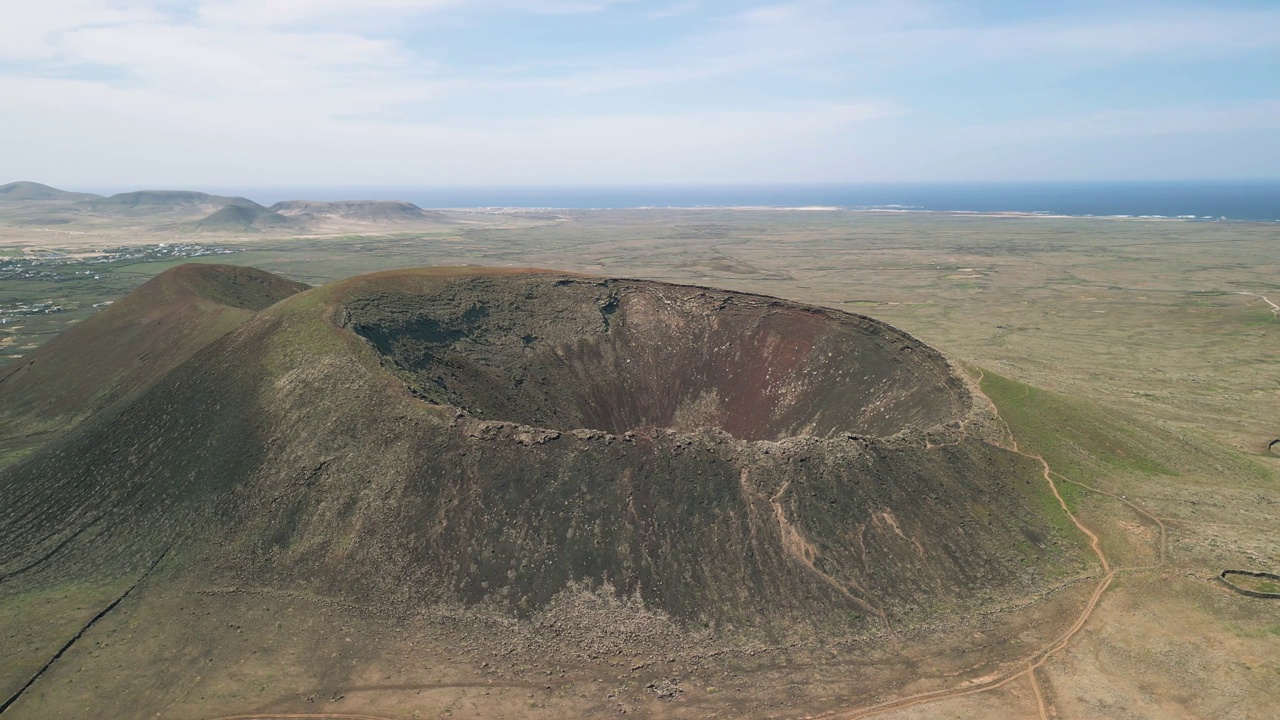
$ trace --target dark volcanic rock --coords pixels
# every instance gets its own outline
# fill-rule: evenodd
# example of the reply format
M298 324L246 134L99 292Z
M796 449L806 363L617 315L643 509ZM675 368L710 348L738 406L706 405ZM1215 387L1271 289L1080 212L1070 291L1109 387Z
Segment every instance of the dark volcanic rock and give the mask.
M424 399L462 408L476 416L560 429L591 428L618 434L641 427L719 428L742 440L776 440L796 435L831 437L853 434L885 437L910 428L924 429L964 419L970 397L943 357L918 341L868 318L795 305L770 298L649 282L515 276L500 278L478 277L454 283L433 294L378 292L345 304L349 326L372 343Z
M205 582L305 590L379 606L411 608L427 603L465 603L499 613L534 614L585 588L635 598L683 623L728 628L818 626L840 633L910 622L1044 589L1050 575L1081 561L1074 543L1056 544L1057 506L1045 498L1037 462L990 444L986 404L940 354L900 331L870 319L763 297L666 284L525 272L437 269L369 275L302 293L261 313L171 372L129 407L0 475L0 574L118 572L170 549L169 571Z

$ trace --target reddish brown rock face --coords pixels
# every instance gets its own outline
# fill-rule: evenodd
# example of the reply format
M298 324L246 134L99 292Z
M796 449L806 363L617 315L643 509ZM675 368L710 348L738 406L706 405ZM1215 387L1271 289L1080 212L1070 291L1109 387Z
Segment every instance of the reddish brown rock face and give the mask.
M353 299L347 306L349 326L372 343L424 399L461 408L479 417L565 430L588 428L618 434L645 426L686 430L714 426L742 440L775 440L796 435L830 437L851 434L884 438L911 427L921 430L962 419L970 398L941 355L905 334L868 318L803 306L769 298L694 287L625 280L600 281L544 275L528 275L498 280L487 277L461 278L421 292Z

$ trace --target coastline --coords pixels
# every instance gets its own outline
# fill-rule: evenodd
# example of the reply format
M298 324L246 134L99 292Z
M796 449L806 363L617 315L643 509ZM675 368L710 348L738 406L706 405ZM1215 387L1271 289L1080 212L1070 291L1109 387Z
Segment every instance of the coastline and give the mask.
M965 210L941 210L899 207L727 205L616 206L586 207L551 206L495 206L423 207L427 210L462 213L507 214L538 212L558 213L621 212L711 212L715 211L828 213L943 216L982 218L1095 220L1184 222L1191 223L1224 223L1280 224L1280 219L1262 219L1185 215L1176 216L1153 214L1074 214L1013 210L991 211Z

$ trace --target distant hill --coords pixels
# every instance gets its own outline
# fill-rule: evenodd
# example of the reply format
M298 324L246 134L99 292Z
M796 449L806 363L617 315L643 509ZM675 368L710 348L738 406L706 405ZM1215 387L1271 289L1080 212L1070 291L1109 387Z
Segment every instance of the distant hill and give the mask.
M444 216L440 213L426 211L412 203L401 201L335 201L329 202L294 200L279 202L271 206L271 210L286 216L318 219L327 217L374 222L383 222L433 220L443 220Z
M219 196L201 192L188 191L146 190L115 194L105 198L92 199L79 204L83 207L94 212L118 214L148 214L212 212L227 206L251 206L262 207L247 198Z
M77 201L99 199L102 197L94 194L64 191L44 184L26 181L19 181L0 186L0 202L5 201Z
M294 227L332 228L343 223L398 224L453 222L442 213L425 210L410 202L387 200L316 201L300 200L281 201L268 208L244 197L218 195L196 191L174 190L144 190L119 193L108 196L68 192L37 183L23 181L0 186L0 202L33 203L17 212L6 212L9 223L42 225L80 221L99 222L121 218L145 222L151 219L164 224L159 229L205 232L247 232Z
M190 225L192 229L205 232L240 232L289 227L299 224L294 220L255 203L245 205L241 204L229 205Z
M309 286L256 269L216 264L186 264L166 271L151 279L114 304L43 345L0 379L0 439L64 429L90 414L140 390L220 336L236 328L256 312Z

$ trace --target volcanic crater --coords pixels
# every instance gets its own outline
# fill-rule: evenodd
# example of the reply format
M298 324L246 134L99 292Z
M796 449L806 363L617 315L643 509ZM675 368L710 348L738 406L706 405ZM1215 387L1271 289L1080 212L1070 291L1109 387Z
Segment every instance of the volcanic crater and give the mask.
M1041 482L1039 462L994 443L1001 431L986 400L940 352L873 319L755 295L645 281L475 268L427 268L366 275L291 294L169 369L158 369L150 384L64 439L0 473L0 573L35 584L152 572L147 582L199 588L229 586L309 593L401 613L464 606L509 620L533 621L583 597L624 599L677 626L772 634L802 627L821 639L881 632L1035 595L1086 563L1087 554ZM185 282L226 284L226 273L187 269Z
M346 302L344 323L369 342L420 397L436 404L454 406L479 417L565 431L583 428L619 434L646 427L682 431L714 427L742 440L778 440L795 436L890 436L909 429L922 430L963 420L970 404L969 392L941 354L901 332L869 318L813 308L761 296L635 280L606 280L533 274L498 278L480 275L463 279L432 293L378 293Z

